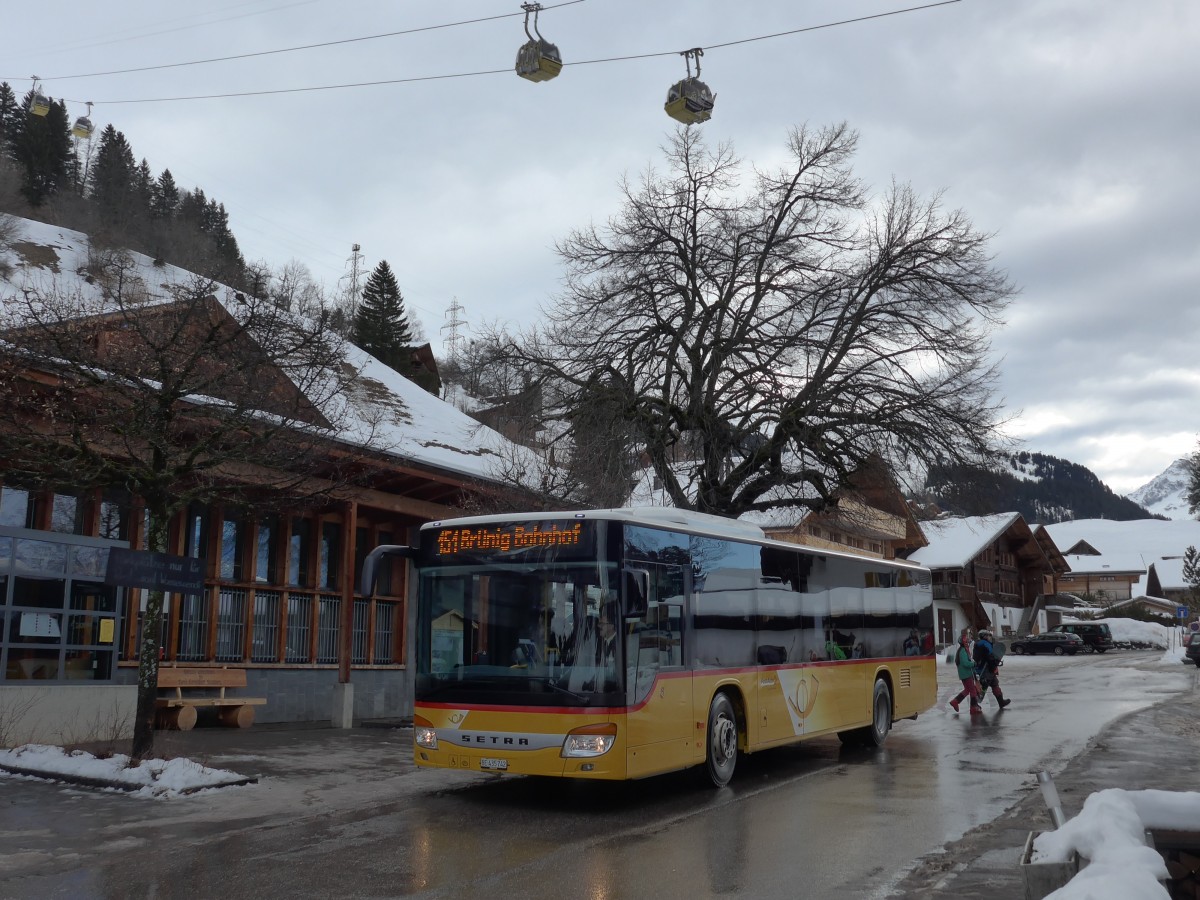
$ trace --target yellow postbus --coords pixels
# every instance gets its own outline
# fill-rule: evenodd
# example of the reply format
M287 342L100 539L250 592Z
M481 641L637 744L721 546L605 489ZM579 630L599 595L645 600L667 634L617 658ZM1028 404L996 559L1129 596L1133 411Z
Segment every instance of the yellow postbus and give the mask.
M739 755L833 733L846 742L882 744L896 719L912 718L935 705L936 680L929 571L903 561L862 557L771 540L756 525L670 509L624 509L473 517L425 524L416 547L380 547L368 556L362 579L370 593L382 559L390 553L410 557L417 570L414 678L414 752L417 765L465 770L596 779L632 779L701 765L715 786L731 779Z

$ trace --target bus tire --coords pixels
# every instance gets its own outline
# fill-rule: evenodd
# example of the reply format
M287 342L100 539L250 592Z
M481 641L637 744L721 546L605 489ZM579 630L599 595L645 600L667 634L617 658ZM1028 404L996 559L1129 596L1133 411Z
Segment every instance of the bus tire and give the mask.
M713 786L722 787L728 784L732 777L737 763L738 747L738 731L735 709L727 694L718 692L713 698L710 704L707 727L707 748L705 769Z
M893 718L892 698L890 689L886 681L882 679L877 679L874 687L872 703L872 725L864 730L864 743L878 747L883 745L892 726Z
M872 724L865 727L839 732L838 736L842 743L848 746L878 747L883 745L892 726L892 702L890 689L882 678L875 681L872 700Z

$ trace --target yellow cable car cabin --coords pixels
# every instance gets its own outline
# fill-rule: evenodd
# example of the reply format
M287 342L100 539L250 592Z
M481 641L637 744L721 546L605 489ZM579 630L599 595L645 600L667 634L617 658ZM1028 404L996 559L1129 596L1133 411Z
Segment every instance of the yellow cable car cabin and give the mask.
M549 80L559 75L563 65L560 54L556 46L543 39L533 39L522 45L517 54L515 69L519 76L535 83Z
M32 99L30 111L33 115L40 116L47 116L50 110L50 102L48 98L39 92L35 92Z
M670 117L685 124L695 124L707 121L711 116L715 98L709 87L695 77L688 77L672 85L668 93L664 109Z
M76 139L87 140L91 138L94 132L94 126L90 118L90 114L92 109L93 104L89 101L87 104L87 114L79 116L75 121L72 129L72 134Z

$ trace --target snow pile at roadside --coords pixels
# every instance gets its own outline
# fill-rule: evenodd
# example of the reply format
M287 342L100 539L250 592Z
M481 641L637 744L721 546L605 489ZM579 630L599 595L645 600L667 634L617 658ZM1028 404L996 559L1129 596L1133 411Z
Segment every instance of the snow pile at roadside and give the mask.
M1135 897L1140 900L1169 899L1169 894L1160 882L1168 873L1163 857L1143 842L1145 829L1200 830L1200 793L1153 790L1129 791L1118 789L1108 789L1090 794L1079 814L1055 831L1041 833L1035 840L1032 862L1064 862L1075 852L1090 861L1068 884L1048 895L1047 900L1124 900Z
M1108 624L1113 640L1118 642L1125 641L1140 643L1162 648L1170 647L1172 632L1178 632L1177 628L1165 626L1157 623L1119 617L1092 619L1079 619L1063 616L1063 624ZM1178 643L1177 637L1174 643Z
M56 746L30 744L10 750L0 750L0 769L10 774L44 778L126 791L132 796L148 798L169 798L192 793L207 788L250 784L256 780L229 771L208 768L188 759L151 759L132 766L130 757L118 754L103 759L83 751L68 751Z

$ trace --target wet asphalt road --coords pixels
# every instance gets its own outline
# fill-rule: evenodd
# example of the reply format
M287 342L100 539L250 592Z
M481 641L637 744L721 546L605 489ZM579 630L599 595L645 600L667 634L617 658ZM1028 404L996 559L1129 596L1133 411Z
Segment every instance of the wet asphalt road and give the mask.
M416 770L412 765L410 729L301 730L259 726L242 733L216 729L164 736L157 750L260 778L260 784L156 802L32 781L0 779L0 898L145 898L404 897L441 898L699 898L723 896L849 898L888 897L917 862L1036 792L1032 772L1060 770L1110 721L1195 687L1195 668L1160 665L1158 652L1113 652L1104 656L1007 660L1001 676L1014 705L1001 713L989 698L984 716L954 715L943 708L896 726L882 751L846 750L833 738L742 758L731 786L714 792L688 772L629 784L605 785ZM942 703L958 689L948 666L939 665Z

